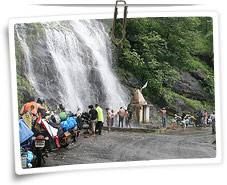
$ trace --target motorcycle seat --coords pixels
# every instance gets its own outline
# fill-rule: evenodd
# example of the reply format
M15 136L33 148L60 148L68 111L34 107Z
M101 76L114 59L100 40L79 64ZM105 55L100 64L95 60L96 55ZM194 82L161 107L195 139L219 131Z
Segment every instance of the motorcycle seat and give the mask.
M36 138L36 140L44 140L46 138L42 135L38 135Z

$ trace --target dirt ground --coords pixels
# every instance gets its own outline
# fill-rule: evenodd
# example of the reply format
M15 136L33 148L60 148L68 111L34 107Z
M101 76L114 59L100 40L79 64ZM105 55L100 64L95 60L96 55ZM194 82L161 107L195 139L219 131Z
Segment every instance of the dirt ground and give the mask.
M189 128L184 131L181 129L167 131L165 134L161 134L138 132L130 132L114 131L110 132L104 131L102 135L100 136L85 138L81 135L77 142L71 145L66 149L62 149L62 155L58 155L57 158L55 152L50 153L45 166L52 166L76 164L101 163L106 162L133 161L146 160L169 159L203 158L214 158L216 155L216 145L211 143L215 140L215 135L211 135L211 128Z

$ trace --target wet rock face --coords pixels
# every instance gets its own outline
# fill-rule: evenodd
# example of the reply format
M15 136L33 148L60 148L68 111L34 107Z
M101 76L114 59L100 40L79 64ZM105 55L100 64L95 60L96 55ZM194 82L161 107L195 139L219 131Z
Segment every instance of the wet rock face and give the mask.
M150 110L150 121L152 126L155 127L159 127L161 124L161 118L159 110L159 107L153 104L149 104Z
M175 98L174 101L175 102L174 105L172 105L169 109L170 112L175 113L184 112L182 111L194 112L193 108L186 104L184 100L183 102L183 100L179 98Z
M30 57L32 64L33 62L33 70L36 75L36 83L37 81L39 87L39 91L44 95L52 94L54 93L55 94L55 98L58 99L60 98L59 89L60 89L62 85L59 80L58 77L58 72L53 62L54 60L47 48L47 46L45 42L45 40L41 40L38 42L29 42L30 46L28 47L33 48L31 58Z
M20 52L17 52L17 63L20 64L17 72L29 82L38 96L45 99L51 105L55 106L60 103L64 104L67 109L75 111L79 108L86 110L88 105L98 103L104 107L111 107L115 109L121 106L126 106L129 102L127 89L121 85L117 77L112 69L112 64L111 43L107 33L103 25L99 22L94 20L78 21L65 21L53 23L44 23L18 24L15 28L15 35L18 41L17 48L20 48ZM21 96L22 100L25 95ZM23 61L19 60L23 57Z
M199 73L194 73L193 77L190 73L186 72L182 72L181 75L181 79L174 84L173 89L176 92L188 98L199 100L205 100L209 99L209 95L204 91L200 82L199 83L199 79L204 79L204 77ZM196 75L197 79L195 77Z

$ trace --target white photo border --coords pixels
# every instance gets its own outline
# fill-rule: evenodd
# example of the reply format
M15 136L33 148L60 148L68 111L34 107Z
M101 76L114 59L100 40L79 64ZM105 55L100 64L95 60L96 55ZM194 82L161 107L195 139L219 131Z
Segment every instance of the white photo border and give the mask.
M11 78L12 109L13 115L14 147L15 171L17 175L21 175L39 173L54 172L74 170L97 169L111 168L128 167L139 167L165 165L179 165L212 164L218 164L222 162L221 143L221 104L220 69L219 38L219 34L218 13L214 12L206 11L191 11L179 12L181 11L173 12L175 11L169 12L165 11L161 12L132 12L128 11L128 18L162 17L211 17L213 20L213 41L214 63L215 96L215 105L216 127L216 158L205 158L183 159L169 159L155 160L137 161L115 162L100 163L86 164L76 164L51 167L34 168L24 169L21 166L19 136L18 113L17 81L16 76L16 63L15 50L14 29L14 25L20 23L24 23L47 22L68 20L83 19L113 19L113 13L86 14L73 15L57 16L33 17L29 18L14 18L9 20L9 42L10 56Z

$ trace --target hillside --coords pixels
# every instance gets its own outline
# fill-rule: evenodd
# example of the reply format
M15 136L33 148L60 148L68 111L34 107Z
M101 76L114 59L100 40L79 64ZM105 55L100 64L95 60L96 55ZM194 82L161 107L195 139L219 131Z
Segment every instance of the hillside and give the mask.
M127 19L126 37L120 45L116 45L115 50L117 54L116 60L117 62L115 69L122 82L131 89L138 87L142 87L148 80L148 87L142 92L149 102L159 107L167 107L170 113L183 112L191 112L202 109L210 111L214 110L214 80L213 57L213 40L212 19L208 17L167 17L165 18L139 18ZM116 37L121 39L121 20L118 20L116 27ZM117 42L117 39L112 42Z

